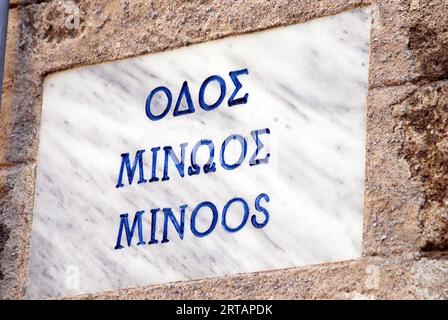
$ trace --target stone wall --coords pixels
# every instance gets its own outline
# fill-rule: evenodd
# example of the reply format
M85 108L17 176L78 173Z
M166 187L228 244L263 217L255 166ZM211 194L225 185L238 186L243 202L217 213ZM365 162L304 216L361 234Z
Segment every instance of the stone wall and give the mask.
M79 66L115 60L151 52L156 52L222 37L307 21L314 18L331 15L360 6L373 5L374 15L370 44L369 91L367 101L367 145L363 255L360 260L218 278L122 290L73 298L234 298L298 298L309 299L326 298L417 299L448 298L448 211L447 207L448 139L446 134L448 127L448 3L444 0L379 0L375 1L253 0L240 1L226 0L171 0L83 0L74 2L79 9L79 25L67 29L75 23L68 1L13 0L10 15L6 64L0 124L0 298L24 298L27 282L37 149L38 145L43 79L49 73Z

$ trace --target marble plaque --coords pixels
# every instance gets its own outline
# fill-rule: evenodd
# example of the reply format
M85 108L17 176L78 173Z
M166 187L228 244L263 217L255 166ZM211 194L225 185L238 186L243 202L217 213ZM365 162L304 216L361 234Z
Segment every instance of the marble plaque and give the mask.
M365 147L365 105L368 69L368 44L370 21L368 10L359 9L301 24L232 37L164 52L52 74L45 81L41 122L28 294L32 298L64 296L122 288L308 265L359 258L361 251Z

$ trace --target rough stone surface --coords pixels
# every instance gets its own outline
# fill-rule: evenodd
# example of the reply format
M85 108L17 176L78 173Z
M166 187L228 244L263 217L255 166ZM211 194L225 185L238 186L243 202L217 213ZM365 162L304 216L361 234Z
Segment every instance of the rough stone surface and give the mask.
M398 86L414 80L418 77L418 71L412 58L412 54L407 47L408 40L409 16L408 10L410 1L406 0L384 0L380 1L371 1L376 7L372 29L370 43L370 65L369 84L370 88L375 88L385 86Z
M426 299L442 299L446 300L448 297L448 288L446 278L447 280L448 267L447 260L440 259L436 260L423 259L412 265L411 271L417 295Z
M444 259L434 260L423 258L419 260L387 259L369 258L363 260L275 271L201 280L184 283L180 282L165 285L119 290L104 293L79 296L75 299L357 299L448 299L448 294L446 273L448 269L448 261Z
M152 298L163 299L186 298L285 298L402 299L448 299L448 261L447 165L448 45L448 2L444 0L249 0L243 1L181 0L98 0L66 1L13 0L11 4L3 98L0 122L0 298L23 298L27 282L29 247L34 189L34 171L37 154L43 80L46 74L78 66L111 61L141 54L156 52L237 34L308 21L313 18L334 14L360 6L372 4L374 17L370 43L369 91L367 101L367 146L363 259L354 261L139 288L83 296L74 298Z
M11 104L5 103L5 115L0 120L0 163L10 164L36 160L43 77L49 73L83 65L115 60L151 52L157 52L191 44L219 38L228 35L255 31L273 27L307 21L313 18L333 14L359 6L363 0L337 1L302 1L298 0L278 1L235 1L231 0L219 1L169 1L124 0L70 1L55 0L18 7L11 11L8 34L13 36L9 37L7 53L4 91L12 93Z
M10 167L1 167L0 170L0 268L0 297L20 297L24 295L27 281L27 269L30 246L29 242L31 233L32 213L34 190L34 174L35 164Z
M412 57L419 71L420 78L429 81L448 79L448 14L448 2L444 0L420 1L415 0L411 1L410 10L411 22L408 31L409 40L408 41L408 48L412 54Z
M416 89L415 85L409 84L398 87L394 86L374 89L369 90L367 101L367 125L365 199L364 222L364 244L363 249L364 255L380 255L385 256L402 252L412 252L418 250L419 229L418 224L418 214L422 197L418 183L410 181L411 177L407 163L400 154L402 138L396 130L396 121L393 115L394 106L402 101Z
M395 116L400 119L399 130L403 137L403 143L400 153L409 165L411 178L419 183L424 197L420 205L419 220L422 231L420 246L425 250L448 250L448 135L448 81L441 81L420 87L400 104L396 106Z

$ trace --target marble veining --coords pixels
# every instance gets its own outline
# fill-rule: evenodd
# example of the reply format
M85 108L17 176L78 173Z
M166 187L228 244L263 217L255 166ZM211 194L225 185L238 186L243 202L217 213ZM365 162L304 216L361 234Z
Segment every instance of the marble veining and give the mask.
M232 37L160 53L66 71L47 76L44 91L31 248L28 296L33 298L64 296L122 288L354 259L361 255L365 146L365 101L367 92L369 19L368 9L359 9L306 23ZM169 166L170 180L138 184L138 173L130 186L125 178L124 187L116 188L123 153L129 153L132 160L138 150L144 150L144 167L147 180L151 177L151 148L161 147L156 173L160 179L163 175L163 146L172 146L175 153L180 155L180 144L186 143L185 173L190 165L190 154L194 144L202 139L210 139L215 145L216 171L181 177L172 162ZM269 222L261 228L255 228L250 219L239 232L226 232L219 220L212 233L199 238L190 231L190 220L194 207L205 200L216 205L220 220L225 203L236 196L247 200L251 216L255 212L259 222L264 217L254 209L256 197L263 193L269 195L269 202L261 202L269 212ZM169 226L170 241L162 244L163 211L157 213L156 233L159 243L148 245L152 208L172 208L174 215L179 217L181 205L186 205L184 238L180 239L173 225ZM228 87L222 105L210 112L199 108L198 94L203 80L212 75L221 75ZM233 133L247 138L247 157L237 169L227 170L220 165L218 157L222 142ZM150 91L159 86L166 86L173 94L172 110L162 119L152 122L145 113L145 104ZM137 245L138 238L135 233L130 247L122 237L123 248L115 249L121 214L128 213L131 225L137 211L145 211L142 220L145 245ZM188 82L195 113L174 117L172 112L184 80ZM228 72L245 69L249 72L238 77L242 86L236 98L248 93L247 103L228 107L227 102L234 88ZM271 134L260 135L264 145L257 158L269 156L269 162L251 166L248 159L257 147L250 131L269 128ZM228 223L235 228L241 220L242 206L236 203L227 211ZM226 161L233 164L241 153L241 147L234 140L226 149ZM205 209L197 217L197 229L203 231L211 224L211 213ZM220 96L219 86L212 82L205 93L205 101L210 104ZM162 94L153 99L154 114L162 112L167 101ZM203 147L196 156L202 166L208 159L208 149ZM189 107L183 98L179 111Z

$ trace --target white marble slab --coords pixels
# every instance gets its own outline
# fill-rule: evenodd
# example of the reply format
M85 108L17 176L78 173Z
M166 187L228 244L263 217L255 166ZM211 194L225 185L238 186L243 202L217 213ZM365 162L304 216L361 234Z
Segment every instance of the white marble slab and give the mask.
M322 263L357 258L361 253L365 132L365 106L368 58L369 13L363 9L305 23L220 40L117 62L81 68L50 75L45 81L32 238L29 297L62 296L136 286ZM169 163L169 181L139 183L138 168L133 182L129 185L125 171L122 187L116 188L123 153L130 153L131 164L138 150L146 150L142 157L145 180L151 179L152 148L159 147L156 172L159 178L163 176L164 146L171 146L179 157L181 143L186 143L185 174L182 178L173 163ZM215 145L216 171L190 176L188 171L191 149L200 139L211 139ZM222 105L211 111L202 110L198 101L198 92L204 80L213 74L224 78L227 90ZM239 134L247 138L247 154L241 165L232 170L223 169L219 157L223 140L231 134ZM200 238L191 232L192 210L204 200L216 205L218 221L212 232ZM169 114L157 121L150 120L145 113L145 103L150 91L159 86L166 86L172 92L173 100ZM249 208L247 223L237 232L225 231L221 223L224 205L235 197L244 198ZM183 240L168 220L168 242L162 243L164 212L157 212L155 235L160 243L149 245L153 208L171 208L176 219L180 220L180 205L186 205ZM128 213L131 226L137 211L144 211L141 219L143 244L138 245L138 224L129 247L123 233L120 250L116 248L121 214ZM174 117L173 110L183 81L188 81L195 112ZM248 73L237 76L242 85L236 99L248 94L247 103L229 107L227 102L235 87L228 72L247 68ZM257 157L261 160L270 154L269 162L251 166L249 160L257 146L250 131L267 128L271 131L259 136L264 145ZM207 206L198 211L194 225L200 234L211 226L213 214ZM226 221L230 228L238 226L243 218L243 203L236 201L227 212ZM231 140L225 152L225 161L232 164L239 158L241 148L237 140ZM219 87L213 82L205 89L205 102L211 104L220 94ZM160 93L155 95L151 110L156 114L162 112L167 99ZM198 154L198 163L205 164L209 149L203 145ZM260 206L268 210L269 220L264 226L254 227L253 219L258 223L265 222L266 216ZM260 199L258 212L255 207L255 197L264 193L270 197ZM186 104L183 98L179 110L185 110Z

